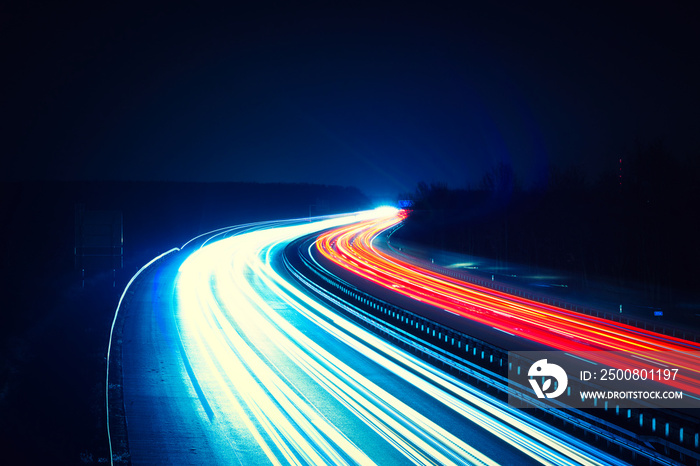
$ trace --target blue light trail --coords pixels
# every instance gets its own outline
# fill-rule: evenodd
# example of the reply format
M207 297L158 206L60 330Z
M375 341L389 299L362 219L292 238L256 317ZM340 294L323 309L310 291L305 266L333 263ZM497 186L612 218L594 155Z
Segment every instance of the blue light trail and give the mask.
M192 381L190 397L199 401L198 416L209 418L223 459L249 464L493 464L504 462L555 464L614 464L620 461L481 392L374 335L335 312L291 284L279 263L284 246L297 237L391 212L379 211L312 222L257 229L214 242L196 251L182 265L177 279L176 322L190 371L182 370L182 377Z

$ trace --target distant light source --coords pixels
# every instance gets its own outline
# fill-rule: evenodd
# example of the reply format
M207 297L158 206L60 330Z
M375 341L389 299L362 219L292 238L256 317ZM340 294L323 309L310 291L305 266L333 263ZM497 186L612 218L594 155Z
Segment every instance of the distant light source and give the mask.
M396 215L398 213L399 209L396 208L391 206L380 206L374 209L374 211L380 216L387 216L387 217Z
M372 210L363 211L356 214L356 219L359 221L373 220L383 218L387 218L396 217L400 212L400 210L394 207L390 206L379 206Z

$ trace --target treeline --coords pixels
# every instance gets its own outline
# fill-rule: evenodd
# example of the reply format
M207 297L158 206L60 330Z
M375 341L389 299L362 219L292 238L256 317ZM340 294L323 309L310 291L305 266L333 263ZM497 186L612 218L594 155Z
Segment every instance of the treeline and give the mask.
M523 265L535 271L541 268L552 268L569 272L580 278L583 287L592 278L609 280L619 285L642 285L652 303L668 303L673 297L673 290L697 292L699 284L700 247L698 241L700 188L700 168L696 160L678 161L671 156L660 143L636 151L621 161L617 170L589 184L582 171L575 167L564 169L553 168L542 184L524 190L510 166L500 164L485 175L476 189L448 189L445 185L421 183L410 196L414 203L413 212L398 233L399 237L431 246Z

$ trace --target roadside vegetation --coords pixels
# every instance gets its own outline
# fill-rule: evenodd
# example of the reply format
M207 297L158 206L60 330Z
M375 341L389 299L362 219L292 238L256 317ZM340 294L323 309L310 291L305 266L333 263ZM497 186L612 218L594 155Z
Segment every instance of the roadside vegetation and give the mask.
M671 156L660 143L638 150L622 159L609 173L591 182L587 180L580 167L552 167L535 186L524 188L509 165L500 164L484 175L477 188L451 189L440 183L420 183L414 192L404 195L413 201L413 211L396 236L433 247L520 265L534 273L541 269L557 269L574 275L584 291L589 280L604 280L614 285L641 288L651 306L673 308L689 294L697 292L700 251L697 233L700 222L700 166L697 160L680 161Z

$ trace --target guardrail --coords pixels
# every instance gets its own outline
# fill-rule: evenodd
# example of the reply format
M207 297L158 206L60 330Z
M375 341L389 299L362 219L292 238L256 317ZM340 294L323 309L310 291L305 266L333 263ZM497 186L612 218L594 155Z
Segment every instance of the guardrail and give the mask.
M491 289L534 301L572 311L616 322L657 333L682 339L700 344L700 333L677 327L619 313L607 311L588 306L584 306L561 299L540 294L515 286L508 286L492 280L483 279L479 277L432 263L421 261L419 266L435 272L444 275L483 287ZM387 233L388 238L391 234L397 227ZM388 245L395 252L397 251L392 245ZM404 254L405 257L411 257Z
M508 399L508 370L518 370L508 365L508 351L414 313L371 295L318 267L299 253L302 265L324 284L322 288L345 303L352 304L356 312L350 312L350 317L400 345L441 366L471 384L503 400ZM700 466L700 454L698 448L700 428L695 418L688 426L680 427L682 422L691 420L673 412L657 411L652 415L641 410L604 409L599 417L577 409L561 410L544 405L535 398L521 399L524 404L535 408L538 416L573 432L583 432L583 437L592 437L591 442L600 446L616 445L622 458L637 464L694 464ZM319 286L310 284L307 274L301 273L285 256L285 266L303 284L319 293ZM664 453L646 446L655 443ZM522 367L529 367L533 361L523 361Z

